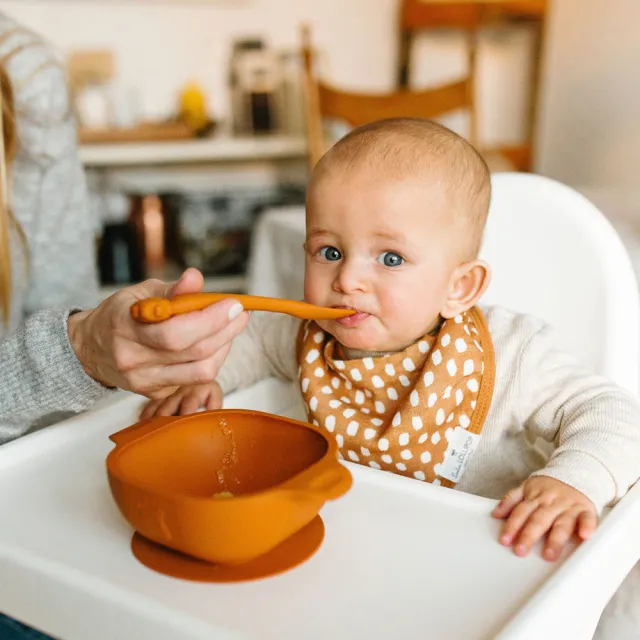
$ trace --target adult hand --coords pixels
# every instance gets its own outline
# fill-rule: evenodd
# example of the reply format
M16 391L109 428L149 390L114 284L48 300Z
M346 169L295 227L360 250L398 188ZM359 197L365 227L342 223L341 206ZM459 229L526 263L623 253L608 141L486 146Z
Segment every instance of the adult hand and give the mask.
M195 269L187 269L177 283L169 285L157 280L151 280L120 290L94 309L70 315L68 328L71 345L87 374L105 386L122 388L155 399L167 398L180 386L207 383L215 378L230 349L231 341L245 328L249 316L236 300L225 300L202 310L176 316L157 324L144 324L133 319L129 310L134 302L150 297L171 297L182 294L202 292L203 275Z

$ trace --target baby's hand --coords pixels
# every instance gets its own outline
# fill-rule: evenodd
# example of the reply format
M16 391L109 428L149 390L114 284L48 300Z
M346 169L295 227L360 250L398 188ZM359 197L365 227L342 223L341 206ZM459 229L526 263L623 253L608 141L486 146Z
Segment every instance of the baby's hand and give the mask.
M202 408L209 410L222 408L223 392L216 381L205 384L179 387L173 394L161 400L152 400L145 407L141 415L142 420L157 416L189 415L196 412Z
M587 540L597 527L597 514L595 506L585 495L562 482L549 477L536 476L528 479L521 485L507 493L491 514L494 518L506 520L500 539L501 544L514 547L514 552L519 556L526 556L533 546L547 534L547 538L542 554L543 558L552 561L558 558L562 550L575 532L580 540Z

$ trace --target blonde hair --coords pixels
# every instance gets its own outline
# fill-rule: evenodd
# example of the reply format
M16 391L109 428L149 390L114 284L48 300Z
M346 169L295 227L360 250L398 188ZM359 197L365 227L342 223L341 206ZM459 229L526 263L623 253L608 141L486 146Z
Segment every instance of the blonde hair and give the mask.
M9 238L10 228L9 220L10 216L8 200L8 167L15 152L15 122L13 98L13 93L10 81L5 69L0 64L0 108L1 112L0 125L0 309L2 313L4 324L8 324L10 308L12 278L10 248Z

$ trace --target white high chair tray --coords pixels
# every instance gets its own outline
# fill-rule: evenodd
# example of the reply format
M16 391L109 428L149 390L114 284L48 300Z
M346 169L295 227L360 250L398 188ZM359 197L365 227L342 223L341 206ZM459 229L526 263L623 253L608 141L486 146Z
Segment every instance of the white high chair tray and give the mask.
M341 500L327 504L321 513L327 528L323 547L306 564L280 576L252 583L224 585L195 583L164 577L139 564L130 551L131 530L118 511L108 488L105 459L112 446L107 436L136 421L141 399L122 393L102 408L0 447L0 610L63 640L164 640L237 638L309 639L346 638L418 638L464 640L515 637L516 631L528 629L531 614L521 610L553 573L557 577L580 555L581 548L562 565L545 563L535 554L521 560L497 543L499 524L488 517L494 502L350 464L355 481L353 489ZM231 395L226 406L255 406L256 396ZM542 636L517 633L517 638Z

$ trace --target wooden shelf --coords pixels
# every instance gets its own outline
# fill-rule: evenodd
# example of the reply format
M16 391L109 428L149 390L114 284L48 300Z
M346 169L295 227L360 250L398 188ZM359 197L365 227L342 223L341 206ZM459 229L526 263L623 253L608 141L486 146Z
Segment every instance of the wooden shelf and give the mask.
M183 141L103 144L85 144L80 146L80 157L86 168L128 167L196 163L212 163L306 158L307 144L304 136L286 135L265 135L248 137L214 136L210 138Z

